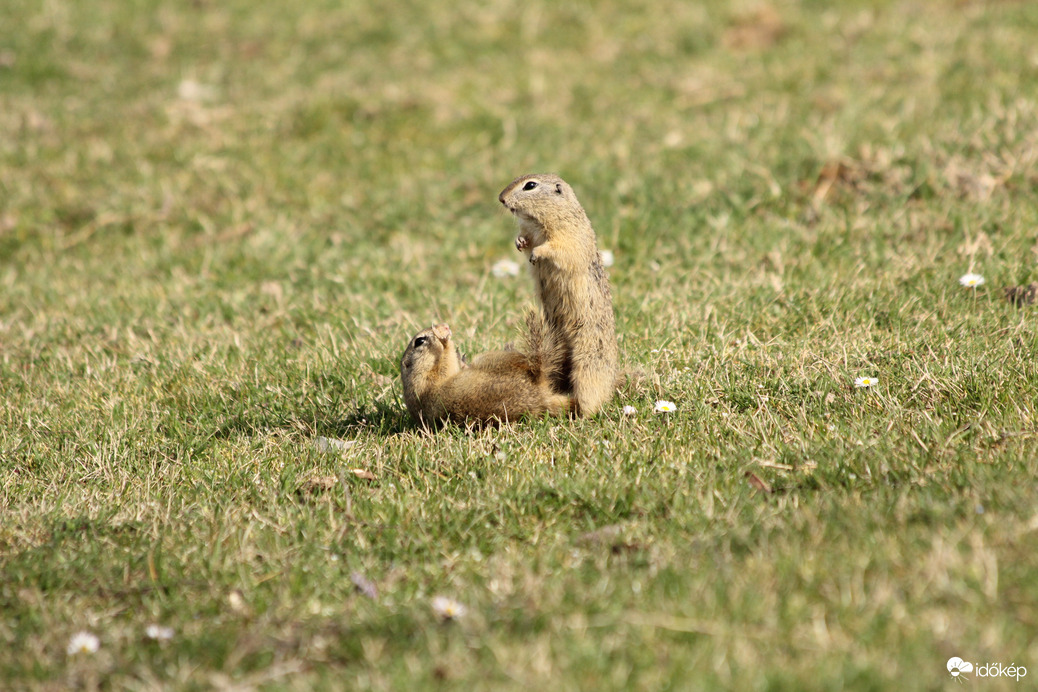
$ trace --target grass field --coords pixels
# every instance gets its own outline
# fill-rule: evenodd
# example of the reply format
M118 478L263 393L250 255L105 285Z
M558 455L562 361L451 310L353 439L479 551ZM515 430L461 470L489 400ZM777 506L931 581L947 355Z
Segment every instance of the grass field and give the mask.
M0 37L0 689L646 689L819 690L958 689L944 666L950 657L1031 668L1023 680L970 678L976 690L1028 689L1038 674L1038 329L1038 305L1006 301L1003 291L1038 279L1038 3L924 0L618 3L481 2L210 2L7 0ZM413 426L403 406L397 362L410 336L433 321L448 321L469 354L512 342L534 293L528 276L495 277L493 263L513 258L515 225L495 196L516 174L557 171L572 184L615 262L611 274L623 361L649 374L593 419L538 419L480 431L451 427L432 435ZM437 595L457 600L465 613L446 622L432 608ZM68 653L70 638L82 630L97 636L96 652ZM967 271L987 278L974 289L958 284ZM675 401L677 412L654 414L656 399Z

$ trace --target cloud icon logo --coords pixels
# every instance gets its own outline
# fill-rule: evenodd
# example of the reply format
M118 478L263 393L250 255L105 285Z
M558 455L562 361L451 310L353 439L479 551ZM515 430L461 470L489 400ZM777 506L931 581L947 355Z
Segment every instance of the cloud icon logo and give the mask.
M973 672L973 664L958 657L953 657L948 660L946 667L948 671L953 678L957 678L964 673Z

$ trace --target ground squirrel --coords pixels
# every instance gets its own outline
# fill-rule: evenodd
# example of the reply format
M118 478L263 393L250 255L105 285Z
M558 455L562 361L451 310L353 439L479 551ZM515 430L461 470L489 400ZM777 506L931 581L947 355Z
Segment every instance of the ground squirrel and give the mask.
M555 174L519 176L500 193L499 200L518 219L520 234L515 240L516 247L529 257L536 290L552 337L558 341L562 350L561 366L550 374L551 384L555 391L572 394L578 412L585 415L595 413L612 397L618 377L618 351L610 287L596 244L596 237L590 221L570 186Z
M406 406L415 420L426 425L441 421L451 420L458 423L514 420L524 415L563 414L572 408L571 398L552 392L547 379L547 374L558 351L553 350L540 320L531 315L528 319L527 352L507 350L490 352L477 357L469 364L465 363L451 338L451 330L447 324L439 324L420 332L411 340L401 359L401 375Z

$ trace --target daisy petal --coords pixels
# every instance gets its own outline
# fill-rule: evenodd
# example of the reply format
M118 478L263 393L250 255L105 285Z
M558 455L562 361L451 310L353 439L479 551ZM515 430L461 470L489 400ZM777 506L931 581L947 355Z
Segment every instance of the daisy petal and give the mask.
M86 631L81 631L74 634L70 639L67 648L68 655L87 654L92 654L97 652L100 647L100 642L97 636L90 632Z
M454 620L462 617L466 614L467 610L465 606L456 600L443 596L437 596L432 599L431 604L434 613L443 620Z

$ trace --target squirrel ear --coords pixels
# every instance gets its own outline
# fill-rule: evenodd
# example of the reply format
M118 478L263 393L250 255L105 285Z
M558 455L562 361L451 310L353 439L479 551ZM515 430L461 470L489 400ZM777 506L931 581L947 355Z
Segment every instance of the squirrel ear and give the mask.
M563 190L562 185L561 183L557 183L556 186L556 193L559 194L563 194Z

